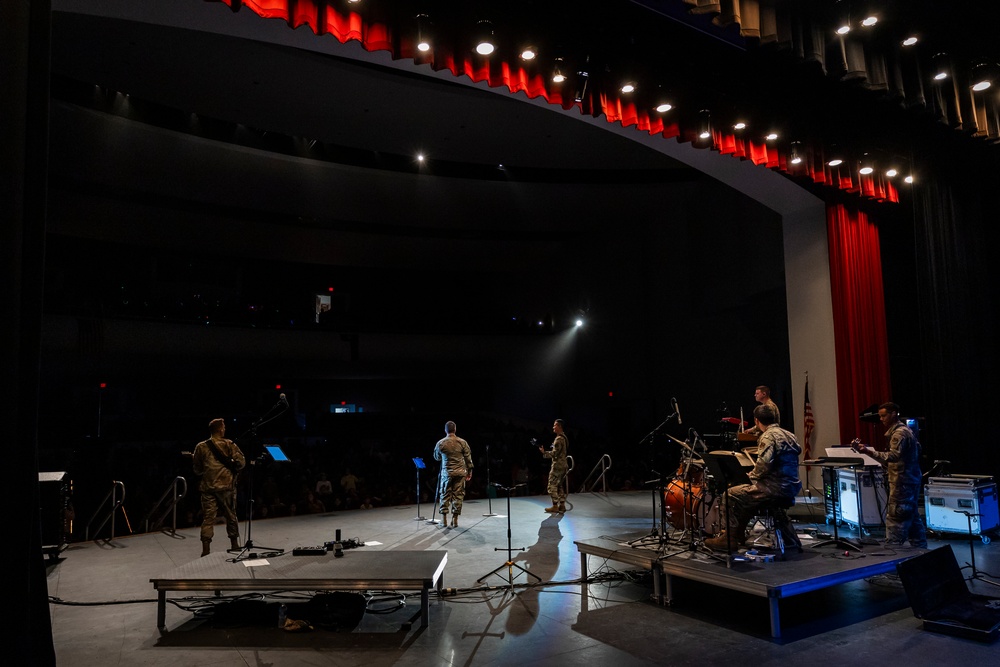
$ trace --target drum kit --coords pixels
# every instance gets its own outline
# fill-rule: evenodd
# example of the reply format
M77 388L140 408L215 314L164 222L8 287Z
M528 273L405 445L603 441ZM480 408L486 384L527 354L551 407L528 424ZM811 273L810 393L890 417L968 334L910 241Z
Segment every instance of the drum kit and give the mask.
M699 441L696 437L695 447L668 434L668 438L682 447L681 456L677 470L663 491L663 504L666 521L675 529L689 532L694 536L699 535L709 537L717 535L725 528L721 511L723 484L717 482L709 471L703 458L696 449ZM757 456L756 436L753 435L753 446L746 446L736 450L736 455L744 469L751 469Z

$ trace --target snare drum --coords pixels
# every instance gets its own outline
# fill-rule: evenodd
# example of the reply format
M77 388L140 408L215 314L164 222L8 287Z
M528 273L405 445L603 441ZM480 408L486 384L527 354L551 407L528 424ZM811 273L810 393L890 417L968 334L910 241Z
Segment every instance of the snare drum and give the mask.
M705 473L704 468L704 462L701 460L692 460L682 460L675 474L675 478L699 487L703 485Z

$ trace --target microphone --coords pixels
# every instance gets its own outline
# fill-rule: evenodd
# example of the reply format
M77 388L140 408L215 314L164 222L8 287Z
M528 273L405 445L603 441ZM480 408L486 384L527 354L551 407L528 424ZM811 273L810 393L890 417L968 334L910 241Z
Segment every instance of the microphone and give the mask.
M279 396L279 402L287 407L288 407L288 401L286 395L282 392Z
M680 412L678 403L676 398L671 398L674 411L677 416L677 422L679 426L683 423Z

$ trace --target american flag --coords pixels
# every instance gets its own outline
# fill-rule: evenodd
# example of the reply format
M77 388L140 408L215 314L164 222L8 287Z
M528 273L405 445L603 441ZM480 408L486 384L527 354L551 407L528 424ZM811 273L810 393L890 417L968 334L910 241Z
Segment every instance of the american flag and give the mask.
M804 406L804 426L803 449L803 455L805 459L811 458L810 454L811 448L811 438L815 422L809 397L808 380L806 378Z

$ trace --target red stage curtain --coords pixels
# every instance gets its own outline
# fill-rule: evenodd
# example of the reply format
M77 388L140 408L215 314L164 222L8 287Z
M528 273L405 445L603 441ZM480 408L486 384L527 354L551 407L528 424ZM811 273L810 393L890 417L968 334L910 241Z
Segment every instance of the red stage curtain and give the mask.
M840 432L845 442L857 436L869 444L883 443L880 424L861 423L857 416L869 405L891 400L890 372L879 237L877 228L863 212L851 210L842 205L829 205L827 209L829 253L835 338Z
M675 121L665 121L659 114L638 108L632 102L610 95L589 96L587 107L573 100L572 91L564 91L557 85L550 86L543 76L523 69L519 62L505 62L497 58L486 59L475 57L465 51L445 45L437 45L432 56L420 54L408 38L386 22L365 19L356 12L341 13L325 0L206 0L222 2L237 10L244 7L262 17L284 20L292 29L307 25L316 35L329 35L341 42L358 41L369 51L386 50L396 59L413 59L415 63L428 65L436 71L447 70L456 76L465 76L476 82L485 82L491 87L505 86L511 93L523 92L531 98L540 97L567 110L575 107L595 117L602 115L610 122L620 123L625 127L633 126L652 135L692 142L700 129L694 127L682 127ZM807 181L842 188L859 196L880 201L898 202L898 193L887 181L863 180L860 188L849 182L847 188L817 156L801 165L790 165L784 152L774 147L754 144L742 137L716 130L713 134L713 147L721 153L784 172ZM722 3L723 16L739 21L739 3ZM757 7L744 2L744 15L758 22L760 13ZM704 11L720 12L720 3L698 1Z

